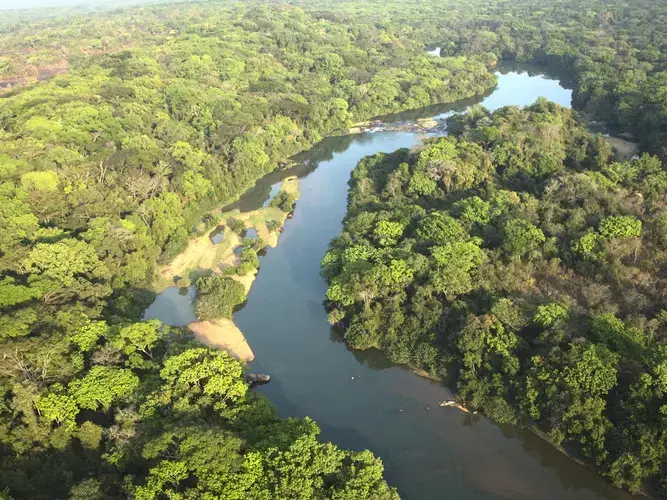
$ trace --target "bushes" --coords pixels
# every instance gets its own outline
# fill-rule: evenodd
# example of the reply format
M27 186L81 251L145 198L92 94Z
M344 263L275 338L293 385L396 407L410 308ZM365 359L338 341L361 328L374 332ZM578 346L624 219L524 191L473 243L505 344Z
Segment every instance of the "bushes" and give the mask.
M229 218L226 223L227 226L234 232L238 234L241 234L245 229L245 223L242 221L238 219L233 218Z
M266 226L269 232L273 232L278 231L281 227L281 223L275 220L269 220L266 222Z
M296 200L296 196L291 193L284 191L280 191L271 201L270 206L279 208L283 211L289 213L293 211L295 206Z
M244 302L246 297L244 286L230 277L218 275L200 277L196 282L197 296L195 307L195 313L200 320L210 320L232 316L234 308Z
M629 216L613 216L604 218L600 221L599 228L599 233L608 238L635 238L641 236L642 226L642 222L635 217Z
M262 238L259 237L255 238L244 238L242 245L245 248L254 250L256 252L260 251L266 247L266 242Z

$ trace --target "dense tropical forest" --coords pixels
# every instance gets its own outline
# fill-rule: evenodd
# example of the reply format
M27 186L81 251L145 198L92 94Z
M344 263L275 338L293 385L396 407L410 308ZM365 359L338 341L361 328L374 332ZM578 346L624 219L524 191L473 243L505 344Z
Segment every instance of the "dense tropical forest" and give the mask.
M14 498L182 497L263 498L392 498L395 494L382 479L382 464L369 453L350 453L316 440L317 426L309 420L279 420L266 400L247 390L240 364L225 354L200 347L185 332L138 320L154 295L149 291L157 267L183 250L189 237L206 231L208 210L230 201L288 157L333 132L346 130L356 119L474 95L494 86L495 80L478 57L431 58L415 43L388 53L390 34L380 30L358 38L341 23L323 20L297 9L278 7L245 8L194 4L45 21L40 25L12 25L3 32L0 72L18 85L0 97L0 160L1 190L0 287L1 327L0 482ZM199 280L198 312L204 316L223 307L226 280ZM43 83L28 83L44 73L59 74Z
M429 140L423 148L367 157L354 169L345 227L323 260L323 272L329 282L330 322L345 326L345 340L355 348L381 347L394 362L413 365L455 386L462 402L496 420L543 430L554 444L566 443L596 463L615 485L637 491L647 479L656 484L665 479L665 447L667 443L667 312L664 308L667 216L665 169L657 157L647 155L622 163L614 162L610 145L577 124L572 111L542 100L528 108L505 107L492 114L482 108L449 119L449 137Z
M0 28L0 484L4 498L394 498L397 493L384 483L382 463L368 452L348 452L317 440L318 426L308 419L280 419L269 402L246 386L242 365L224 353L200 346L186 330L140 320L151 299L156 270L215 224L209 210L234 200L264 174L287 165L289 156L370 117L480 95L494 87L493 67L499 59L537 62L570 80L577 114L542 102L527 110L477 111L450 122L451 137L432 142L417 152L401 151L364 160L355 171L345 230L325 258L332 322L345 327L347 343L357 348L382 347L396 362L413 364L456 385L461 400L494 418L544 430L553 442L574 444L619 486L663 488L667 431L667 358L662 301L664 283L665 175L661 162L667 155L667 5L649 0L639 6L621 1L318 2L174 3L90 13L52 10L3 13ZM604 121L609 128L634 135L648 155L626 163L614 162L610 146L581 127L584 118ZM220 308L220 292L243 300L221 280L202 280L201 315ZM440 46L442 58L424 53Z

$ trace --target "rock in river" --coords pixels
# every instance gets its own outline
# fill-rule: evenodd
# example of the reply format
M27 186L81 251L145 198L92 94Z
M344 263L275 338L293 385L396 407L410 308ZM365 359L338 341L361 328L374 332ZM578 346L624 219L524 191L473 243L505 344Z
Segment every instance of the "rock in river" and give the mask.
M270 376L266 374L260 374L250 373L246 375L247 382L251 385L256 385L265 384L270 382Z

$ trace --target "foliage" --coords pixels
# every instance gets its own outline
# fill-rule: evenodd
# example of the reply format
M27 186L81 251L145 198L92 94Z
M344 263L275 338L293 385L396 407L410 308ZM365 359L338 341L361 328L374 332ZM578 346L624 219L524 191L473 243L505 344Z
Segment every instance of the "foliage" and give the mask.
M503 243L503 249L512 255L521 257L527 253L534 251L545 241L545 236L541 229L536 227L528 221L520 219L512 219L506 223L503 229L504 236Z
M195 307L196 316L201 320L210 320L220 318L231 317L233 312L234 308L245 301L245 289L243 285L230 277L218 275L200 277L196 283L197 295Z
M113 403L132 394L138 388L139 380L137 376L129 370L111 366L93 366L82 379L73 380L68 387L68 391L80 407L85 409L96 410L100 407L106 411Z
M598 230L599 230L600 234L608 238L616 237L617 238L623 238L640 237L642 228L642 221L632 216L612 216L601 219Z
M245 226L244 222L238 219L234 218L229 218L226 222L227 226L234 232L238 234L240 234L245 230Z
M660 162L646 156L617 165L605 153L605 146L576 122L572 112L541 100L527 108L506 107L491 113L478 109L450 118L448 137L428 140L422 149L364 158L353 172L342 236L333 240L322 262L322 272L328 283L329 320L345 329L344 340L353 348L379 347L394 361L423 369L457 387L459 400L470 408L481 409L491 418L542 430L555 444L572 443L616 484L634 490L664 474L667 429L661 408L666 408L667 390L653 368L664 365L665 325L661 291L667 283L656 271L664 267L667 257L662 236L665 201L635 175L618 179L618 174L651 165L649 176L662 176ZM476 175L464 181L447 177L456 164L465 173L468 161L479 167ZM430 188L416 190L412 180L425 170L432 172ZM402 270L395 279L383 278L380 270L400 261ZM510 159L509 145L521 144L521 154ZM538 155L549 172L534 166ZM540 134L548 128L548 138Z
M274 232L278 231L281 227L281 225L279 221L273 220L269 220L266 222L266 226L269 232Z
M295 434L254 393L224 392L240 383L239 367L202 351L182 357L192 346L184 333L137 321L157 266L180 253L211 209L232 201L287 158L330 134L374 116L480 95L494 86L493 65L500 59L540 63L566 77L573 87L573 106L581 113L635 136L645 154L626 162L612 162L610 145L577 126L573 115L542 99L529 109L478 110L450 119L448 139L432 141L416 154L404 150L363 160L354 172L344 239L337 240L323 262L333 322L346 327L345 339L354 347L380 346L393 359L450 378L464 401L500 420L544 428L553 440L576 443L616 485L635 490L665 474L666 366L664 304L667 182L661 160L667 158L666 6L654 0L641 3L520 0L512 2L331 2L295 0L289 3L189 3L103 11L4 12L0 24L0 78L19 77L18 84L0 95L0 361L3 403L0 407L0 482L14 498L279 498L394 498L382 478L382 464L368 453L348 453L317 441L313 423L300 420ZM197 307L227 314L242 297L238 287L225 281ZM256 269L256 248L246 249L242 273ZM269 445L246 428L282 437ZM176 365L193 378L190 385L170 371ZM276 203L291 212L294 201L284 194ZM425 46L440 46L441 58L424 55Z

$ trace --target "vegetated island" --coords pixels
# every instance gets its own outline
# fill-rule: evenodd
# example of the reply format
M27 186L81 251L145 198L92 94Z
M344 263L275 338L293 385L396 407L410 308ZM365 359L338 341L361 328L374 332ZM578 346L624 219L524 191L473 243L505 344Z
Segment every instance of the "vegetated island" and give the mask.
M322 262L322 272L328 283L329 321L343 329L346 342L355 349L381 348L393 362L410 365L456 388L458 402L445 405L481 411L494 420L525 426L595 467L616 485L635 491L664 492L665 464L646 460L664 454L660 437L664 431L667 358L667 316L662 295L667 283L659 270L666 266L667 221L665 168L658 157L643 154L626 161L616 161L610 143L577 123L574 112L542 99L528 108L506 107L492 113L480 107L448 119L449 137L427 140L423 147L366 157L354 169L342 235L333 240Z
M258 253L268 246L275 247L286 220L292 214L300 193L298 177L292 176L283 180L279 191L266 207L247 212L214 210L206 220L205 234L190 241L184 251L158 271L160 278L156 286L156 292L169 285L186 286L194 284L197 291L195 313L200 321L187 325L197 339L211 347L222 349L241 361L248 362L254 360L254 355L243 334L231 318L234 308L242 304L253 283L259 268ZM219 240L215 242L210 234L214 228ZM248 237L248 230L254 231L254 237Z

